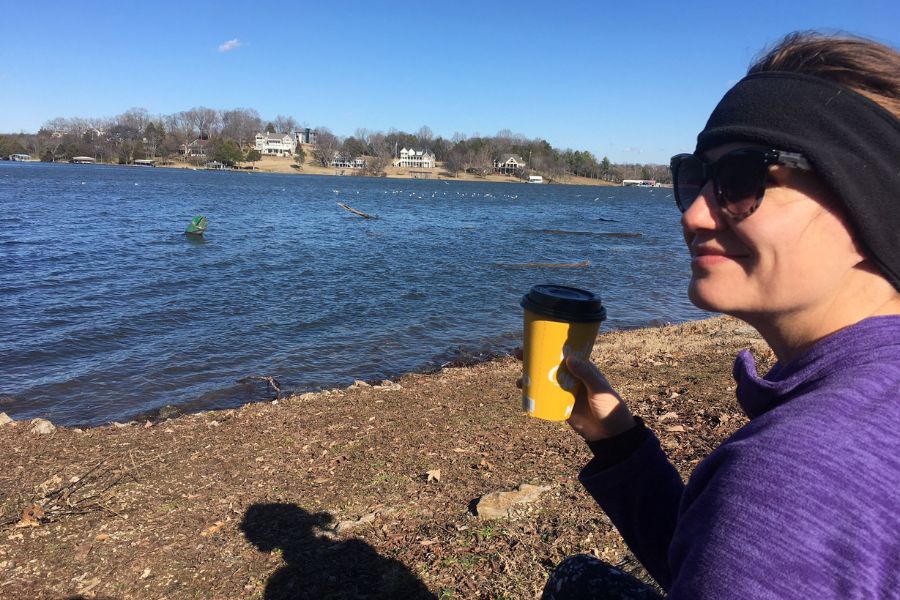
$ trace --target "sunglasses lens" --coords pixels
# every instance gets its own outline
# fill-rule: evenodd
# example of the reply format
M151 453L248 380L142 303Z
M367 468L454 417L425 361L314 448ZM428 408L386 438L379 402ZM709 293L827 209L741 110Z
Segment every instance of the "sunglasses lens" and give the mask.
M759 200L764 189L767 168L760 156L751 154L745 155L740 154L728 157L718 164L715 180L720 200L727 211L735 216L745 216L753 212L759 204Z
M673 175L673 180L675 184L675 195L677 203L682 212L686 211L698 196L705 182L703 178L703 163L697 158L693 156L686 156L678 161L675 167Z

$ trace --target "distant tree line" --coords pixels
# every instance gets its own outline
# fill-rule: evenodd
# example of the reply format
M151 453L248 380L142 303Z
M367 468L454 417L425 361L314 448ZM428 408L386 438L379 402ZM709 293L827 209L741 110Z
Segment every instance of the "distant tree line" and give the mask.
M145 108L133 108L112 118L57 118L47 121L36 134L0 134L0 158L16 153L25 153L45 161L64 161L76 156L89 156L104 162L130 163L138 159L166 160L181 155L183 146L202 139L207 145L207 159L228 163L260 160L260 154L253 149L255 135L260 132L292 133L301 127L293 117L280 115L265 122L255 109L216 110L205 106L196 108L164 116L151 116ZM654 179L663 183L671 181L667 166L650 164L613 164L605 157L599 159L589 151L553 148L545 139L530 139L503 129L493 136L454 134L451 139L435 136L429 127L423 126L415 134L392 129L387 132L358 129L350 136L340 138L325 127L318 127L316 144L311 151L313 160L323 166L329 166L336 155L349 159L365 156L369 174L380 175L399 155L399 150L405 147L431 151L450 175L466 172L484 176L494 171L494 161L507 153L518 155L527 165L518 175L524 178L530 173L539 173L551 180L560 180L572 175L614 182L624 179ZM297 161L301 166L307 152L299 145Z

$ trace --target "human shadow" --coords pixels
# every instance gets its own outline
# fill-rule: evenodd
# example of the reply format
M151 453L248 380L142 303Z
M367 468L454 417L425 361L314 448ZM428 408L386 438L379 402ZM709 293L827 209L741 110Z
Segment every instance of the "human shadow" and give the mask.
M273 503L252 505L247 510L241 523L241 528L246 538L262 552L281 551L285 565L269 577L263 597L267 600L294 599L306 598L326 600L399 598L436 600L421 580L399 561L381 556L368 544L358 539L344 540L331 539L318 532L332 522L332 516L325 512L311 513L293 504Z

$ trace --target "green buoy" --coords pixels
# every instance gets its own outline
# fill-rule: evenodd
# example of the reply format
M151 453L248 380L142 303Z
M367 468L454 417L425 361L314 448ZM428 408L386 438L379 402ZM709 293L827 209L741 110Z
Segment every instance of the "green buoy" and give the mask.
M186 234L195 235L202 235L205 231L207 227L207 220L205 216L199 215L201 216L196 216L192 219L185 232Z

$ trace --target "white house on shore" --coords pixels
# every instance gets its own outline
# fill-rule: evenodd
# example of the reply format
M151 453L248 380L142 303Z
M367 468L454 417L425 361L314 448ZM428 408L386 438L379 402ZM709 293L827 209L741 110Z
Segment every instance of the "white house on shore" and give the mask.
M285 133L281 134L273 133L258 133L255 137L255 149L264 155L285 156L292 156L296 148L296 141L293 135Z
M348 158L341 155L340 153L336 152L331 162L331 166L337 168L365 169L367 166L367 160L360 158Z
M494 169L498 172L506 174L516 173L524 168L526 163L524 161L521 157L515 154L502 154L499 159L495 159L493 162Z
M434 168L436 164L435 156L432 152L425 150L420 151L412 149L402 148L399 154L398 166L403 167L428 168Z

